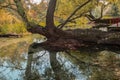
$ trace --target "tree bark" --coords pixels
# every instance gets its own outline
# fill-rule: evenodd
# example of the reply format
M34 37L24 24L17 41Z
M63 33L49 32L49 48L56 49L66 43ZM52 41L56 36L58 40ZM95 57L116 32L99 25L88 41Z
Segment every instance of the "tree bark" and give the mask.
M55 26L54 23L54 14L56 6L56 1L58 0L50 0L47 12L46 19L46 26L47 28L51 28Z
M37 46L41 46L45 49L51 51L60 51L73 50L77 50L81 48L82 47L97 46L101 46L101 45L106 47L113 46L120 46L120 32L106 32L98 30L90 29L84 29L86 30L80 29L77 29L73 30L68 30L64 31L64 37L62 33L62 36L54 40L48 41L46 41L42 43L35 45Z

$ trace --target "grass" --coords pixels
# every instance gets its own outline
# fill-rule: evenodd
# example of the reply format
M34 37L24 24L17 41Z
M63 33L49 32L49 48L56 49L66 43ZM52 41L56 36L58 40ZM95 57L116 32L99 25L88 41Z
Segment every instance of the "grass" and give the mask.
M22 41L31 42L32 44L33 38L40 38L42 36L35 34L33 35L26 36L19 38L0 38L0 49L3 47L13 44L18 43Z

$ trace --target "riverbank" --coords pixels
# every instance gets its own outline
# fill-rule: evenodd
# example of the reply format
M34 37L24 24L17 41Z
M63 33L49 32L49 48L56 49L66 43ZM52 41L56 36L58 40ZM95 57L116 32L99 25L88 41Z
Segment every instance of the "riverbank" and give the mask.
M42 36L35 34L31 35L33 34L25 36L18 38L12 38L14 37L8 38L0 38L0 48L13 44L21 42L21 41L30 42L32 43L33 39L36 38L40 38Z

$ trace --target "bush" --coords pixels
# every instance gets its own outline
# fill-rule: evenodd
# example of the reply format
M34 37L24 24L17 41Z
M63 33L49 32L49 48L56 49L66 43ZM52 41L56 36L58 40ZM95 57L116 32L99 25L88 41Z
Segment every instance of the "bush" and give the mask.
M22 23L16 23L14 24L5 24L0 26L0 34L7 34L11 33L20 34L28 32L27 31L25 25Z

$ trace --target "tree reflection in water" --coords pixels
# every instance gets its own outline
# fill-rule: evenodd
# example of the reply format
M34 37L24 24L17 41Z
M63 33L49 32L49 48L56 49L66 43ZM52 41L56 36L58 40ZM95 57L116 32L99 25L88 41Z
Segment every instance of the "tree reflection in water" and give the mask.
M119 77L118 75L120 71L119 69L120 62L119 64L120 58L117 57L120 55L113 52L104 50L105 51L98 51L96 52L88 50L90 51L85 50L87 51L79 52L81 51L75 52L75 51L64 53L66 52L58 52L60 53L52 52L47 52L49 60L49 66L52 66L45 69L44 78L46 80L54 80L52 79L59 80L109 80L115 80L119 79ZM30 49L29 50L29 54L27 55L32 55L32 57L34 53L31 52L36 52L35 50L39 51L43 49L42 48L34 46L34 44L33 43ZM26 72L29 73L30 73L29 75L27 74L26 76L31 76L31 74L32 73L27 71L31 71L26 68ZM28 59L28 64L33 60L30 60ZM42 75L41 77L38 78L42 78ZM40 58L42 57L38 58L41 60ZM48 58L43 58L46 59ZM27 66L30 67L29 65Z
M106 50L101 50L95 51L90 49L86 49L78 51L60 52L55 52L49 51L51 52L46 51L41 47L33 46L36 44L34 43L29 46L29 49L27 53L26 51L28 50L23 50L23 46L24 47L27 49L28 49L24 42L24 45L12 45L9 48L7 47L3 49L0 49L0 80L119 80L120 78L120 55L112 51ZM8 55L4 53L8 52L9 51ZM10 52L10 50L12 50L11 54L9 54ZM14 47L16 48L12 49L11 48L13 48ZM119 53L120 51L116 51ZM22 44L21 42L20 44ZM17 47L15 46L19 46ZM18 53L19 52L21 53ZM22 53L24 54L21 54Z
M63 64L61 61L61 65L59 61L60 61L59 58L61 58L60 55L57 56L58 53L56 52L50 52L44 51L42 48L38 47L35 46L35 49L34 47L34 43L30 46L28 54L28 58L26 70L25 75L26 73L26 80L38 80L42 79L49 80L55 80L53 79L58 80L69 80L73 79L71 80L75 79L75 75L71 73L67 73L69 72L67 70L66 72L63 66ZM40 77L40 75L36 75L36 71L37 73L38 74L39 72L38 73L39 69L34 71L33 70L32 65L31 67L32 63L33 62L34 62L33 66L35 67L36 64L36 67L42 65L37 63L40 63L37 61L41 60L41 58L45 57L43 56L47 56L47 58L43 58L47 60L46 63L44 60L44 64L47 64L45 63L49 64L47 68L45 68L43 76L41 75ZM43 50L42 52L43 52L42 55L37 54L39 55L37 55L35 54L40 51ZM34 56L36 55L36 58L33 58L33 56ZM66 64L69 65L70 67L70 64Z

